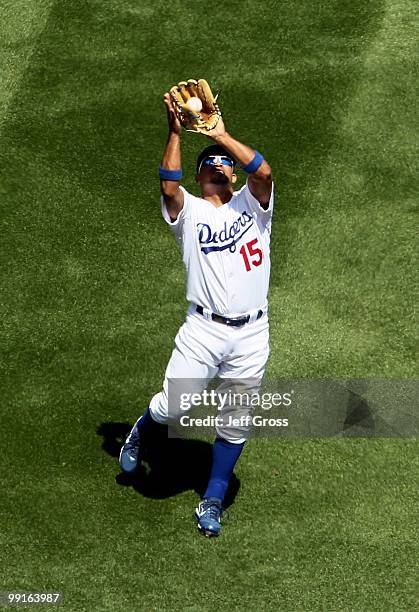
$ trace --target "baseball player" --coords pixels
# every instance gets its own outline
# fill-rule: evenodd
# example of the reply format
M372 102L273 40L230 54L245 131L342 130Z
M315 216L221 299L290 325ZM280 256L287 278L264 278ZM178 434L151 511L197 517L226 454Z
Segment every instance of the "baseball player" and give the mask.
M213 129L202 130L214 143L199 154L196 166L196 180L200 185L201 197L194 196L181 185L181 119L171 94L165 93L164 100L168 117L168 137L160 168L161 203L163 216L180 245L187 274L187 298L190 303L186 318L175 339L175 346L167 366L163 389L153 397L146 412L136 422L121 449L120 464L123 471L133 473L142 457L142 450L160 436L172 419L179 419L181 412L179 406L169 405L168 390L170 380L188 379L193 391L201 392L212 378L261 381L269 354L269 337L267 299L270 271L270 237L274 198L271 169L261 154L232 137L226 130L221 115ZM250 427L229 425L229 419L222 419L222 424L216 426L212 468L207 488L195 511L198 529L207 536L216 536L220 533L223 501L235 466L249 435ZM233 191L237 178L235 171L237 164L248 174L246 183L239 191ZM226 405L223 410L226 414L235 407Z

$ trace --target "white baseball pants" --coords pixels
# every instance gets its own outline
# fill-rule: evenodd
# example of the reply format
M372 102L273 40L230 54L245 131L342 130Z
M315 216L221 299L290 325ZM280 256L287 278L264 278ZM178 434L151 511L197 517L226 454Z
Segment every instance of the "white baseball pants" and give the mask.
M265 312L261 318L238 327L233 327L209 320L195 311L195 307L191 304L184 323L180 328L175 339L175 346L167 367L162 391L154 395L150 403L150 411L154 420L160 423L167 423L173 418L178 418L185 413L178 405L170 407L170 420L169 416L168 395L169 380L188 379L188 392L201 393L207 386L210 380L217 375L221 379L234 379L258 381L261 383L269 353L269 330L268 317ZM227 423L216 427L217 435L230 442L239 444L246 441L250 433L250 426L231 427L227 426L228 418L222 418ZM228 411L235 410L231 405L225 405L220 415L226 417Z

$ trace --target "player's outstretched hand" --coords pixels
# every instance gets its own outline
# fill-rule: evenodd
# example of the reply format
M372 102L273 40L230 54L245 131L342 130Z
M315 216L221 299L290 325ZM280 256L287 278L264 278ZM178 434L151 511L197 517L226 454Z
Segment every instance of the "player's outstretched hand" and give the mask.
M226 132L225 126L222 117L219 117L218 121L215 127L211 130L199 129L198 131L203 134L214 140L218 140L216 139L223 136L227 133Z
M177 134L180 134L181 128L181 124L179 120L176 115L171 99L170 95L167 91L163 96L163 101L166 107L168 120L169 130L170 131Z

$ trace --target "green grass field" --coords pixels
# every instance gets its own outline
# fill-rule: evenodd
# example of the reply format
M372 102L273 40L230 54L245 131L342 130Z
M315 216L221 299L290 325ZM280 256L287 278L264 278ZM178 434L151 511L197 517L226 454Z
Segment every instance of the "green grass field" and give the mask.
M265 154L273 169L277 196L272 239L272 279L270 295L271 355L267 375L271 378L414 378L414 263L416 119L414 90L419 74L415 51L414 2L409 0L233 1L205 6L187 1L131 0L1 0L0 131L2 238L3 387L1 413L0 590L63 590L66 610L211 611L215 610L346 611L406 611L415 609L417 443L412 439L255 440L248 444L236 471L241 486L219 540L199 538L191 516L203 474L196 465L198 456L205 465L210 447L201 441L173 454L159 485L131 487L118 480L117 437L142 411L160 386L175 334L186 312L181 255L160 214L157 170L166 138L166 119L161 97L167 87L183 78L204 77L219 91L228 130ZM196 193L192 166L197 152L208 142L202 137L186 133L183 139L184 186Z

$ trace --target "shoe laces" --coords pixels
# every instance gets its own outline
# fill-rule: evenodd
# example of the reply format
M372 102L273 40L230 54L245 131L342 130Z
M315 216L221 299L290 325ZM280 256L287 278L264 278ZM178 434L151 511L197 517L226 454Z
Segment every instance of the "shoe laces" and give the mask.
M221 506L218 501L217 501L210 499L209 500L205 500L203 503L203 508L206 513L208 513L210 519L219 521L218 520L220 519L222 508L221 510Z
M139 446L140 440L140 436L138 432L138 429L136 427L135 431L130 434L129 440L125 443L129 450L130 449L135 449Z
M138 446L134 445L129 445L127 451L127 453L131 456L136 456L138 452L139 449Z

